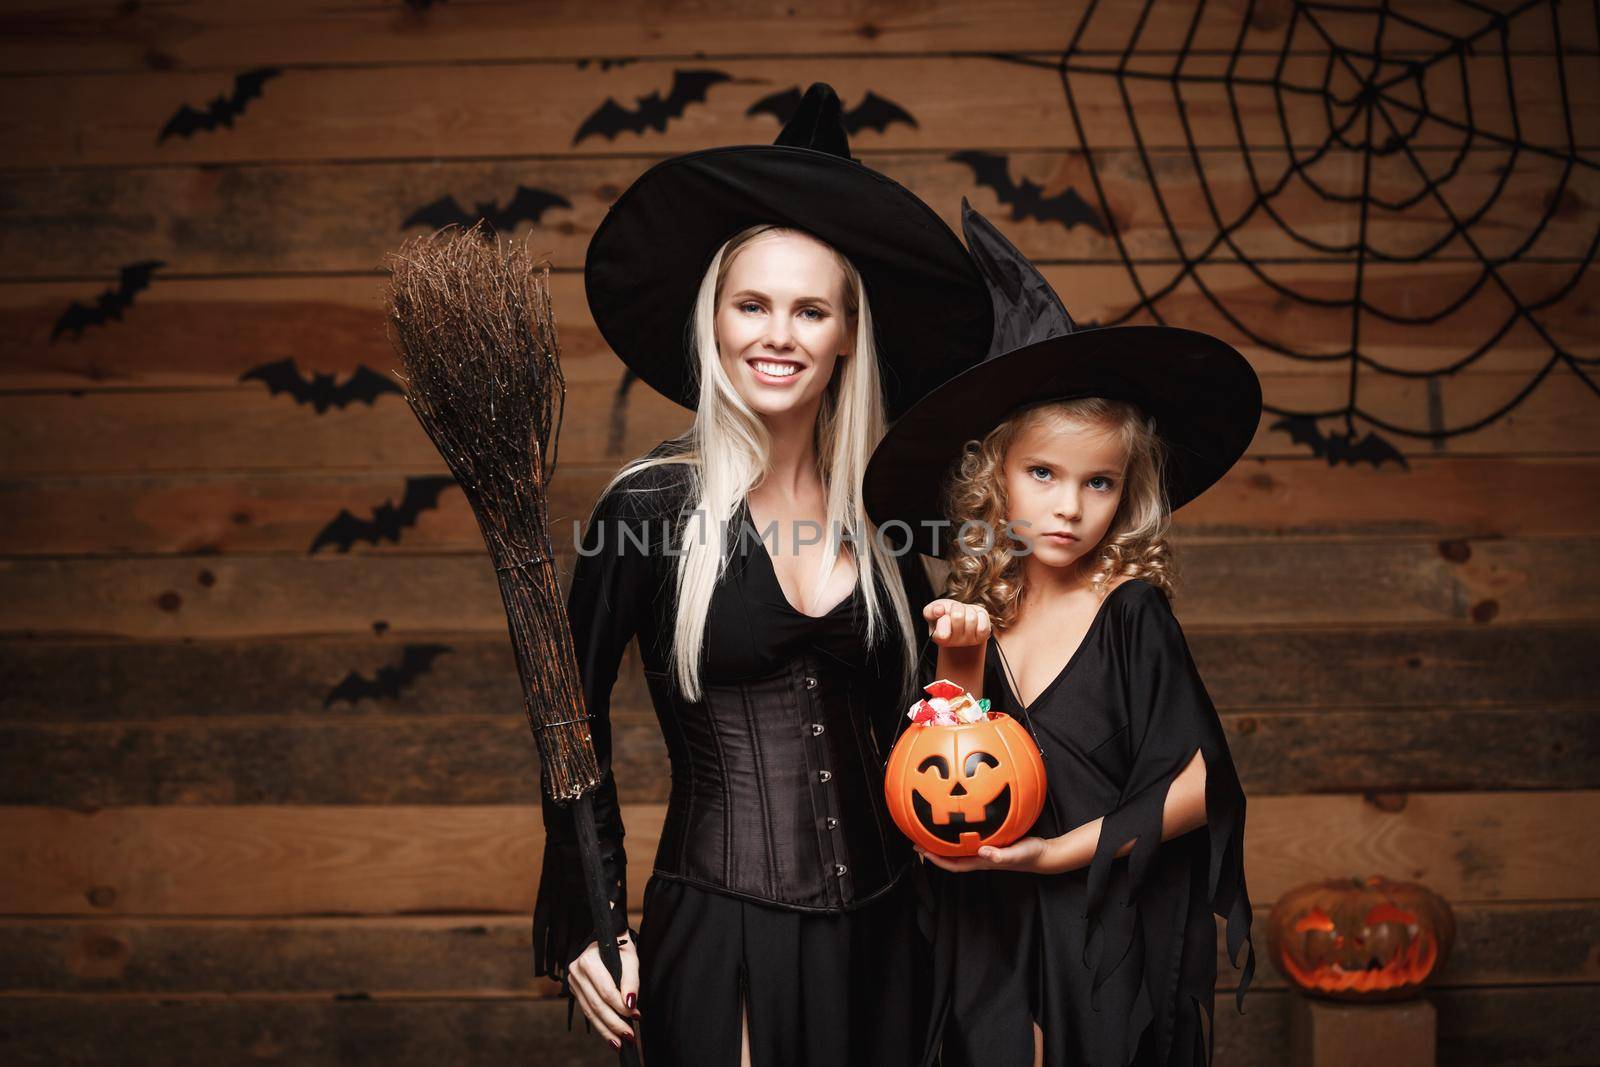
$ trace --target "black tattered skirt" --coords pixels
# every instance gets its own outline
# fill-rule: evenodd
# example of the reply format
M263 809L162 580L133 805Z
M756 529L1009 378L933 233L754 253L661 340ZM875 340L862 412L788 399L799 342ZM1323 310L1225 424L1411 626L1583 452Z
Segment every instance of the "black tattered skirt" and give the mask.
M1112 967L1097 995L1093 985L1103 938L1091 938L1084 907L1086 868L1050 877L1001 870L939 875L933 879L937 904L932 1028L923 1067L1032 1067L1035 1025L1042 1031L1045 1067L1206 1067L1216 978L1217 930L1207 899L1204 830L1166 842L1135 902L1125 907L1127 860L1115 860L1107 893L1113 918L1133 925L1128 951Z
M837 1065L910 1065L916 1062L926 1033L930 987L930 950L917 925L915 893L909 876L878 899L858 909L836 914L807 913L756 903L655 875L646 886L639 940L641 984L638 1006L642 1055L648 1067L673 1067L680 1064L736 1067L740 1063L742 1007L747 1010L752 1067L833 1067Z

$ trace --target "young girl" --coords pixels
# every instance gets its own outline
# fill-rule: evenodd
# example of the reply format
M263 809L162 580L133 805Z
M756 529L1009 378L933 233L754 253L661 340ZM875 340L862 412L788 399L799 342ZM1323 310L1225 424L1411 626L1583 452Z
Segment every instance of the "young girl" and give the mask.
M955 234L910 192L850 159L837 95L815 85L773 146L721 147L655 165L616 201L589 246L585 285L597 325L615 352L649 385L696 412L689 431L626 466L605 489L585 533L566 604L602 779L595 804L624 969L619 985L599 960L568 811L545 801L546 847L533 928L537 972L561 978L597 1033L615 1047L637 1036L649 1065L913 1064L927 1026L927 962L908 877L916 859L890 824L880 782L899 707L909 698L920 629L912 611L934 595L916 557L895 558L870 535L860 494L861 474L887 415L975 358L991 329L991 301ZM628 936L625 856L608 712L623 653L634 640L672 767L645 780L671 786L637 937Z
M1169 514L1217 480L1242 454L1259 420L1260 386L1245 360L1224 343L1191 331L1154 327L1078 331L1045 280L986 220L963 205L968 245L989 280L998 318L990 358L925 398L890 432L870 464L865 488L869 512L877 523L948 520L956 530L947 596L924 609L940 651L938 670L1030 728L1044 755L1048 784L1046 809L1028 835L1006 848L983 847L973 859L924 858L951 873L938 879L934 1024L925 1055L944 1064L1049 1065L1199 1064L1210 1061L1216 938L1213 912L1225 916L1231 960L1246 948L1239 1003L1254 971L1243 857L1244 799L1223 731L1168 604L1175 572L1165 538Z

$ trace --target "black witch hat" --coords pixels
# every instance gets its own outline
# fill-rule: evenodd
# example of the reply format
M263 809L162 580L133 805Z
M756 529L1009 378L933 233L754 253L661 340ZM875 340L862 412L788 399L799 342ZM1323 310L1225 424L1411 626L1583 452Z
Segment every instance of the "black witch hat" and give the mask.
M993 300L995 327L987 358L933 390L897 421L873 454L864 478L864 501L871 519L879 525L897 519L919 530L943 519L940 490L968 440L980 439L1012 414L1040 402L1101 396L1132 403L1153 421L1168 450L1165 478L1169 505L1175 510L1215 483L1244 454L1258 426L1262 403L1260 383L1248 361L1226 342L1196 331L1162 325L1079 329L1041 273L985 218L963 199L963 227L970 251L984 274Z
M861 273L874 322L889 414L894 417L934 386L977 361L992 331L991 306L981 279L953 231L908 189L851 158L839 99L830 86L816 82L773 144L724 147L673 157L652 167L618 198L590 241L585 267L586 292L593 317L607 343L642 380L677 403L692 408L698 405L696 373L685 356L691 313L702 276L720 244L751 225L775 224L808 232L844 254Z

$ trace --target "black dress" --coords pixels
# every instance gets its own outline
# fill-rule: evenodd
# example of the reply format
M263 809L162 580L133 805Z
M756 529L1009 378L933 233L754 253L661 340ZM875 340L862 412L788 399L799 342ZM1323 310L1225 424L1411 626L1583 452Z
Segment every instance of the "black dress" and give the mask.
M1030 725L1042 749L1048 781L1048 803L1030 834L1052 838L1104 815L1097 853L1089 867L1049 877L1016 872L932 873L938 901L934 1019L924 1062L933 1062L942 1039L942 1064L1028 1065L1033 1057L1032 1022L1043 1031L1045 1064L1055 1067L1121 1067L1126 1064L1208 1064L1216 967L1215 913L1226 918L1229 953L1236 966L1246 949L1238 995L1240 1009L1255 966L1243 861L1245 802L1224 734L1164 594L1143 581L1128 580L1110 592L1066 667L1023 712L992 640L985 663L985 693L997 708ZM1198 749L1205 759L1207 825L1163 843L1160 826L1168 787ZM1133 851L1119 859L1114 852L1137 836Z
M671 761L672 793L638 936L642 1054L650 1065L739 1063L742 1002L747 1008L753 1064L915 1064L928 1023L930 951L918 929L910 847L893 829L882 800L882 761L909 696L897 637L868 648L859 589L819 618L796 611L783 594L769 552L740 505L728 568L714 592L706 624L701 678L705 703L686 702L668 677L677 544L686 494L680 467L641 471L605 496L591 519L569 593L568 612L604 781L595 798L619 933L626 907L623 832L611 768L610 693L626 644L635 637ZM566 965L593 939L567 812L546 800L547 843L534 922L536 971L565 980ZM920 563L910 554L898 566L915 610L932 597Z

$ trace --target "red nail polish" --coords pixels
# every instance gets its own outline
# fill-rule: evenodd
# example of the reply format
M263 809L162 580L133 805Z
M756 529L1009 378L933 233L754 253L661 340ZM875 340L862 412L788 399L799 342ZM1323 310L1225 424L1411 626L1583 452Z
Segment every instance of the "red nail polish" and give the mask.
M620 1041L616 1039L610 1039L610 1043L614 1049L620 1051L621 1045Z
M635 1042L635 1035L630 1031L623 1032L623 1038L630 1043Z
M625 999L626 1006L631 1010L636 1007L637 994L629 993Z

